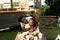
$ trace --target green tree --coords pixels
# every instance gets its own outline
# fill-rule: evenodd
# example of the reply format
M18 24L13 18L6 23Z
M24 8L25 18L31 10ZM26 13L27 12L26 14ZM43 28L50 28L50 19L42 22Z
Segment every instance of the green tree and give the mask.
M48 5L43 5L39 7L42 9L40 9L42 13L45 13L46 9L50 8L49 7Z
M41 5L38 10L37 13L38 15L41 14L39 15L43 14L44 15L46 11L47 8L48 10L49 6L47 5Z
M60 0L46 0L46 4L50 6L50 7L47 11L46 9L46 14L50 15L54 15L59 16L60 14Z

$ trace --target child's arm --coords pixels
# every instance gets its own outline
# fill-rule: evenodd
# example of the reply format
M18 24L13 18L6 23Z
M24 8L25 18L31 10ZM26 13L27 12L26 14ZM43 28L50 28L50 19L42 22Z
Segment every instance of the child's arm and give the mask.
M37 27L36 25L33 29L34 32L37 28Z
M37 28L37 26L36 27L32 27L27 31L31 32L34 32Z

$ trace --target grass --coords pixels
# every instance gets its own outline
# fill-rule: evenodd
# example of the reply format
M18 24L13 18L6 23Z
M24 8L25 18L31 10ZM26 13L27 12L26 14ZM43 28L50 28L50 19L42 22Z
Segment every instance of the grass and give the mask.
M40 28L40 30L43 34L44 33L48 40L55 40L55 38L56 38L59 33L60 35L60 28L57 27L55 28L50 29L46 28ZM10 31L6 31L0 32L0 39L3 40L14 40L17 33L22 31L18 30L8 30Z
M55 40L55 38L56 38L59 33L60 35L60 28L49 29L45 28L44 30L43 28L39 30L43 33L44 33L48 40Z
M60 29L57 25L57 20L54 20L52 24L48 25L44 25L47 23L43 22L46 20L42 21L44 24L41 24L40 29L41 32L44 33L48 40L55 40L58 34L60 34ZM50 23L49 21L48 23Z
M48 40L55 40L55 38L56 38L59 33L60 35L60 29L57 25L56 27L56 24L53 25L52 23L52 26L48 26L42 25L40 26L40 30L43 34L44 33ZM18 28L10 30L7 31L4 31L0 32L0 40L14 40L17 33L22 31ZM50 27L52 28L49 28Z
M0 32L0 40L14 40L16 36L17 33L22 31L18 28L19 29L12 29L5 31Z
M0 32L0 39L3 40L14 40L15 36L17 33L17 31L6 31L4 32Z

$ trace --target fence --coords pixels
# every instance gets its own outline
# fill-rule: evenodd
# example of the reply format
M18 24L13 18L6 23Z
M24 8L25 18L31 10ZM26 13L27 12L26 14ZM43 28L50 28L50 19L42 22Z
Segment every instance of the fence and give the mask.
M57 27L58 19L56 16L41 16L40 19L40 26L46 26L48 28Z

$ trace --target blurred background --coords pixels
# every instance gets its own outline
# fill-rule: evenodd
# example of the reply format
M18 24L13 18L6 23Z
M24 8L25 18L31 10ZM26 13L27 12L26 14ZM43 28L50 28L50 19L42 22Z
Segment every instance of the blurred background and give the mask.
M0 39L3 40L14 40L16 35L18 32L22 32L19 22L20 19L18 19L22 16L25 16L26 14L30 14L34 16L39 22L39 26L40 32L44 33L47 38L47 40L55 40L58 34L60 34L60 7L59 3L60 5L60 0L0 0Z

